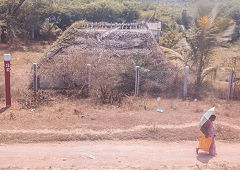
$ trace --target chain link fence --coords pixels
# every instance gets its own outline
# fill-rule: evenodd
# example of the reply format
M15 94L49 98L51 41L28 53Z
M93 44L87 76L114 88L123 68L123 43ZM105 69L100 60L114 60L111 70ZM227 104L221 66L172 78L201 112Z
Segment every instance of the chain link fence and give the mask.
M55 71L51 70L50 71L55 74L51 75L56 78L56 81L51 81L55 83L59 77L64 79L63 84L63 89L78 90L80 95L85 97L90 96L96 96L103 103L109 103L120 102L123 97L127 95L148 96L156 97L181 98L185 99L194 97L195 87L195 82L197 74L186 67L181 69L155 70L144 69L143 67L133 67L133 66L125 68L120 65L104 61L103 63L91 64L83 64L82 69L76 71L72 65L66 64L67 68L62 68L62 66L56 69L57 65L54 66ZM209 95L222 99L227 99L240 100L240 70L232 70L218 71L207 75L203 81L201 89L199 89L202 96ZM45 83L50 79L47 77L39 76L40 72L36 69L31 72L32 89L36 92L42 86L40 85ZM0 87L2 92L4 91L4 69L1 69ZM33 68L37 68L36 63Z
M140 95L145 95L158 96L175 97L179 97L184 94L183 93L184 75L184 70L169 70L165 71L153 70L142 70L141 72L140 70L139 81L139 91Z
M78 81L80 88L85 96L97 96L104 103L113 103L120 100L120 98L126 95L149 96L157 97L160 96L188 99L193 97L196 90L195 82L197 75L196 73L192 71L187 67L181 69L155 70L150 70L139 67L123 68L124 67L108 64L102 65L99 67L95 65L86 64L85 71L81 70L79 75L74 74L76 78L71 78L64 80L74 85L74 81ZM228 71L221 71L213 72L205 77L200 90L200 96L210 95L222 99L230 99L239 100L240 88L240 74L239 70L232 70ZM63 70L58 70L62 73L63 73ZM36 90L36 87L32 88Z
M236 70L234 72L233 89L232 98L235 100L240 100L240 69Z

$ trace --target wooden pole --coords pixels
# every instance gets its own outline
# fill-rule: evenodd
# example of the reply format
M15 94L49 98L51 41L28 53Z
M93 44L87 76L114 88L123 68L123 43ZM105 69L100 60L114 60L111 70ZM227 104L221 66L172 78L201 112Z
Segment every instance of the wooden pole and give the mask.
M91 64L87 64L88 80L88 96L92 95L91 94Z
M140 67L138 66L136 66L136 72L135 85L135 96L138 96L139 94L139 71Z
M189 66L186 66L185 69L184 85L183 94L183 100L186 100L187 96L187 88L188 82L189 70Z
M234 73L234 69L231 69L229 78L228 89L228 100L231 100L232 88Z
M33 72L34 70L33 79L33 85L34 93L37 93L38 89L37 76L37 63L34 63L33 66Z
M5 76L5 86L6 102L6 107L10 107L11 105L11 94L10 79L10 63L11 55L9 54L4 54L4 60Z

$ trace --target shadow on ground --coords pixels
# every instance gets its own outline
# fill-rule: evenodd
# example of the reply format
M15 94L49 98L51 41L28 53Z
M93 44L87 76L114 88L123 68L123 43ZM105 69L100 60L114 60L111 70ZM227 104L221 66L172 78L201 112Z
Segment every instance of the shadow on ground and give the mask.
M5 107L0 109L0 114L1 114L6 111L9 107Z
M209 161L210 160L215 157L213 156L212 156L207 153L199 153L197 156L197 160L205 164L207 164Z

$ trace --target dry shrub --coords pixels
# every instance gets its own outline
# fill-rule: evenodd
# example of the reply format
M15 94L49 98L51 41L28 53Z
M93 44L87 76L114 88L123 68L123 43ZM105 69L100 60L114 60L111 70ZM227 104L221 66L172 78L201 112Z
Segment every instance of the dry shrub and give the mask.
M118 59L115 59L104 56L96 58L90 56L86 53L84 53L79 55L71 56L71 58L66 55L59 58L55 58L49 61L47 65L41 66L40 75L40 86L42 83L42 77L47 76L49 83L47 88L61 89L59 92L64 95L70 96L85 97L89 96L88 87L88 77L89 73L87 65L91 63L91 70L90 68L91 78L91 85L90 89L91 96L96 98L98 102L105 104L109 103L112 104L121 102L122 94L117 87L119 80L119 75L122 72L123 68ZM77 53L71 50L70 54L75 54Z
M98 58L92 65L92 72L91 91L91 95L95 97L96 97L97 101L98 101L103 104L120 104L122 100L122 99L127 92L129 90L125 91L125 86L121 87L121 80L122 82L121 75L125 73L124 72L125 69L123 64L121 60L116 58L110 58L107 56L103 56L105 57Z
M102 103L108 103L112 104L118 102L116 103L121 103L123 97L133 95L135 90L135 81L136 71L135 69L136 65L140 66L140 95L144 95L159 96L159 93L163 94L163 93L173 97L179 96L180 89L176 87L182 84L180 77L183 75L181 73L169 68L164 68L160 71L150 71L155 68L150 64L150 60L148 60L148 57L135 56L131 56L124 59L116 58L110 58L106 56L100 59L95 66L93 72L94 78L93 89L95 89L94 93Z
M228 91L228 82L215 80L205 80L203 83L203 85L201 89L201 98L206 98L207 96L211 96L221 99L227 99Z
M232 98L235 100L240 100L240 80L239 80L235 82L233 88L233 94Z
M24 95L25 91L28 87L28 82L27 78L26 81L23 76L18 76L14 75L14 71L11 75L11 95L12 99L16 99L20 98ZM5 98L5 80L4 75L0 75L0 98Z
M187 91L187 97L190 99L195 99L196 96L195 91L195 77L192 75L190 75L188 80ZM183 96L183 84L181 88L180 86L180 90L182 93ZM201 96L204 94L202 93L199 95Z
M27 109L36 108L41 106L48 105L50 100L50 97L51 93L49 93L49 91L40 90L36 93L35 93L31 90L26 90L22 96L22 97L18 99L18 101L22 106L22 108Z
M135 88L135 82L136 72L134 68L134 66L130 67L126 69L121 73L120 73L119 77L120 75L120 81L118 83L117 87L121 93L122 93L128 96L132 96L134 94Z
M172 97L180 97L182 94L182 88L180 89L179 87L183 87L183 82L184 78L183 77L183 73L180 71L172 69L167 69L169 70L157 71L153 71L143 72L141 78L143 79L140 88L142 92L148 95L155 97L159 96Z
M188 87L187 91L188 95L188 98L195 99L195 98L199 99L203 99L210 96L215 97L221 99L225 99L227 98L228 82L216 79L211 77L207 77L202 83L202 86L198 88L201 93L197 96L196 95L195 86L196 74L192 73L190 73L188 81ZM183 94L183 84L181 88Z
M117 57L111 57L103 52L98 57L90 56L86 53L81 54L69 57L70 54L77 54L77 51L71 51L66 54L61 54L60 57L49 60L48 64L41 66L40 75L41 73L40 82L41 85L41 76L42 78L45 74L51 82L48 86L49 88L54 87L54 88L59 87L59 89L65 89L64 92L67 96L72 91L80 91L77 97L88 97L88 71L87 64L91 64L91 80L90 95L95 98L97 103L106 104L120 104L125 96L134 94L135 86L135 76L136 74L135 69L136 65L140 66L140 87L142 94L160 95L158 93L164 93L169 95L167 96L175 97L180 95L180 91L178 87L182 84L182 74L177 71L167 68L162 68L162 71L157 71L157 75L152 71L147 69L155 69L150 62L150 57L138 56L131 56L123 58Z
M41 66L40 72L39 81L40 87L44 89L53 89L51 88L60 89L75 89L84 91L86 89L87 85L88 76L87 69L87 64L91 64L92 60L88 57L87 53L84 53L79 55L74 55L68 58L68 54L62 56L58 58L55 58L51 60L46 64ZM71 52L69 53L74 53L76 54L76 52L69 51ZM47 84L43 84L46 80ZM47 77L47 80L44 79Z
M139 66L143 68L153 69L154 66L162 69L169 66L162 51L158 45L154 40L154 38L150 32L146 30L141 32L134 30L125 30L119 31L111 30L81 29L81 23L76 23L69 28L59 39L44 56L39 63L40 79L40 83L41 87L45 82L45 87L51 88L72 89L82 90L82 96L86 92L88 92L87 82L88 78L87 69L87 64L91 64L91 96L95 97L97 101L104 104L108 103L112 104L121 102L122 98L126 95L132 95L134 91L135 79L135 66ZM88 52L84 54L79 54L79 52L83 52L84 50Z

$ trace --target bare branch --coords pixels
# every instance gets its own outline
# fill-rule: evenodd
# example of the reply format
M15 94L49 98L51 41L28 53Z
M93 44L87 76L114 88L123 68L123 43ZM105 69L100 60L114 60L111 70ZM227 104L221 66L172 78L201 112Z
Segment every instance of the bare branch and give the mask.
M11 15L12 9L15 3L15 0L12 0L11 4L9 5L9 9L8 14Z
M12 14L13 15L15 15L18 10L22 5L25 1L26 0L19 0L19 2L17 6L15 8Z

